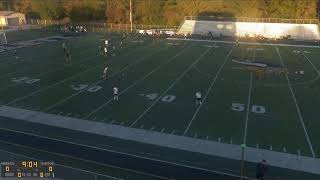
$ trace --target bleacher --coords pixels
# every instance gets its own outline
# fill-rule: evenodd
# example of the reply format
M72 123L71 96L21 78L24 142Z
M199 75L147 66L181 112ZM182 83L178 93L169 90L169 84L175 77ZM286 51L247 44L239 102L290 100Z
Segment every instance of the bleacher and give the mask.
M277 39L281 39L285 37L296 40L320 40L319 28L318 24L311 21L308 23L302 23L302 21L296 21L288 22L290 21L260 22L245 22L242 20L241 22L233 21L221 21L213 20L215 21L203 20L190 20L186 19L182 24L179 30L178 29L178 34L185 34L202 35L206 36L210 33L213 36L219 36L242 37L251 37L262 36L268 38Z

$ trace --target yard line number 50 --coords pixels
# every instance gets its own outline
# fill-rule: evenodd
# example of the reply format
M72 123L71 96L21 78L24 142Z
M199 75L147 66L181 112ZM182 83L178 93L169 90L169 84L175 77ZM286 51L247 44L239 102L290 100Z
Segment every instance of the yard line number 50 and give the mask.
M266 108L264 106L256 105L252 105L251 108L251 112L258 114L264 114L266 112ZM232 103L232 105L231 109L234 111L243 112L245 109L245 104L237 103Z

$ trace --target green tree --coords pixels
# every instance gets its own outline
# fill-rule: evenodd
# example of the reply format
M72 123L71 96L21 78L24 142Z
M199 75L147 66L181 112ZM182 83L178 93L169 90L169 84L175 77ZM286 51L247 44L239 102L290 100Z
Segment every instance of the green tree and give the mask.
M106 0L105 5L106 6L105 10L105 14L108 22L117 23L129 23L129 0Z
M143 0L145 1L141 1L136 4L137 8L135 10L135 14L137 21L143 24L152 24L150 25L159 24L163 24L163 9L164 3L163 1L155 0Z

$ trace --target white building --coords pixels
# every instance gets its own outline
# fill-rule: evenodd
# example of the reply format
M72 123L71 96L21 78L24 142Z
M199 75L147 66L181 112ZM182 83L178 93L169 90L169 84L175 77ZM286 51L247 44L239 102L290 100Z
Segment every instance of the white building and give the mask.
M12 11L0 11L0 26L15 26L23 24L26 24L26 21L25 14L19 13Z

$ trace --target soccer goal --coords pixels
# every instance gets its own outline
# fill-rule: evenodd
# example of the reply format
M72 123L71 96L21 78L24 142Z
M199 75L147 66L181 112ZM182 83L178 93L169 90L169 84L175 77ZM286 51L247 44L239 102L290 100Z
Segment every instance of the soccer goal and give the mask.
M0 45L7 44L7 38L6 37L5 32L0 32Z

